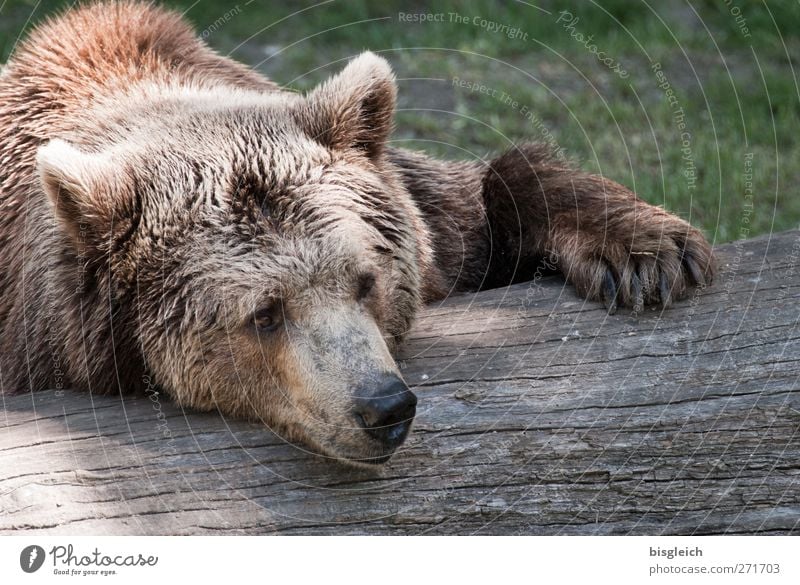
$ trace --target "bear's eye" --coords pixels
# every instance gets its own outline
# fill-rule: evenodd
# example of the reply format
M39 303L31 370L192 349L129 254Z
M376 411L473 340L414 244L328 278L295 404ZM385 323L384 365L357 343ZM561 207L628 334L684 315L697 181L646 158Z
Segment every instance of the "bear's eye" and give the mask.
M364 273L359 277L357 287L357 292L356 296L358 301L361 301L367 298L375 288L376 281L375 276L371 273Z
M279 303L272 302L254 311L252 319L253 324L259 332L271 332L277 329L281 322L281 308Z

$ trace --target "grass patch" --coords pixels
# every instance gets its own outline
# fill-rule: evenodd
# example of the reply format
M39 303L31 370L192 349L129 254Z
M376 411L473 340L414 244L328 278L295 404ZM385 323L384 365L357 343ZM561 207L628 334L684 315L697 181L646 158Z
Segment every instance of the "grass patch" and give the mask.
M239 0L221 2L176 0L164 3L185 13L212 46L260 69L277 81L305 91L342 66L343 61L366 48L383 53L397 70L400 96L396 142L447 157L484 156L520 141L550 139L584 167L634 187L643 198L690 218L718 242L797 227L800 223L800 199L792 193L800 174L798 76L790 56L800 54L800 3L790 0L761 3L714 1L639 3L622 0L566 4L543 0L538 3L473 1L430 3L420 2L341 0L325 3L297 2L288 7ZM0 0L0 57L5 60L25 27L73 3L60 1ZM670 104L651 67L658 61L676 101ZM452 83L455 77L486 86L489 93L473 92ZM409 22L405 15L434 11L442 15L428 22ZM681 108L684 128L679 128L675 109Z

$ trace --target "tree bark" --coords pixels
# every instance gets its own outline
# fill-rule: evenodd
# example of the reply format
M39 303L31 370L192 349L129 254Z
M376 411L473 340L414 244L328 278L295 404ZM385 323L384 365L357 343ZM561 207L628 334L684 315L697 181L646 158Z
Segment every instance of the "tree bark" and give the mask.
M0 532L71 534L301 533L309 534L625 534L788 533L800 531L800 309L800 231L718 247L721 272L715 284L666 310L648 309L638 317L626 310L610 317L599 304L581 301L559 277L543 277L529 283L449 299L424 311L399 358L406 379L420 398L414 430L403 449L384 468L373 471L347 468L287 443L257 424L224 419L219 415L183 411L161 396L121 397L50 391L4 398L0 426Z

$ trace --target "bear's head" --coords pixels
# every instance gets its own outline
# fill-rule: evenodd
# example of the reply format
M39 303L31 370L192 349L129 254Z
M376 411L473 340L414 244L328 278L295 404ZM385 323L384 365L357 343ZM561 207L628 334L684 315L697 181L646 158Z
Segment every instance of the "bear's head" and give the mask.
M38 172L64 236L115 302L133 308L126 322L113 322L113 333L133 337L154 380L182 405L260 420L286 438L305 442L328 455L351 462L380 463L388 459L405 438L415 413L416 398L403 382L390 352L407 331L420 301L420 281L431 254L425 225L395 170L386 160L385 147L393 122L396 89L393 75L386 61L367 52L306 96L287 92L262 93L209 86L144 85L93 109L79 135L61 137L39 148Z

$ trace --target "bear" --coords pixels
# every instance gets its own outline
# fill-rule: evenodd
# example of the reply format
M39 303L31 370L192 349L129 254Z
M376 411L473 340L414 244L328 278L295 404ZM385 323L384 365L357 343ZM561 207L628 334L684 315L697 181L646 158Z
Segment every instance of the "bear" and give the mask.
M14 53L0 75L0 393L62 388L102 393L162 392L182 406L258 421L291 441L306 444L322 455L355 465L376 466L386 462L409 435L418 399L404 381L393 356L422 305L453 294L504 286L529 279L545 255L583 297L605 303L608 309L672 303L691 288L710 284L715 270L712 249L702 233L682 219L644 201L619 183L578 170L536 144L522 143L487 161L446 161L390 145L398 85L387 60L368 51L352 59L340 72L304 94L291 91L206 46L177 12L132 0L105 0L79 6L39 25Z

